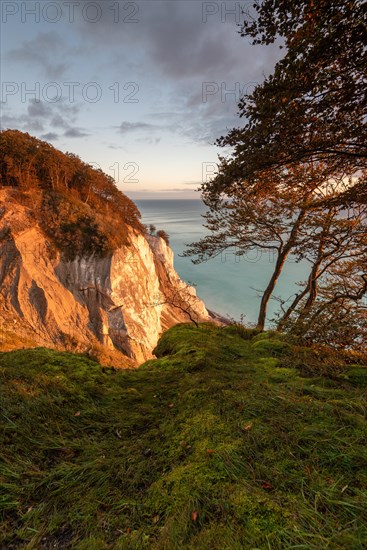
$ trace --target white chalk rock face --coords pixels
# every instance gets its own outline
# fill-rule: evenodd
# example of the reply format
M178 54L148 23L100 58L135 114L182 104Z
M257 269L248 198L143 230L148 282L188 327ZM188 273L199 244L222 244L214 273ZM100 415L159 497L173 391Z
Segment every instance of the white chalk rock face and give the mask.
M129 246L123 246L107 257L78 257L71 261L64 261L34 221L29 209L15 201L8 191L0 190L0 302L3 334L8 334L10 329L15 333L24 334L24 342L33 341L35 345L44 345L61 349L73 345L82 351L96 344L118 356L131 358L136 365L152 357L152 351L163 331L177 323L207 321L211 318L204 304L196 295L195 289L189 286L180 279L173 266L173 252L162 238L142 235L133 229L129 229Z

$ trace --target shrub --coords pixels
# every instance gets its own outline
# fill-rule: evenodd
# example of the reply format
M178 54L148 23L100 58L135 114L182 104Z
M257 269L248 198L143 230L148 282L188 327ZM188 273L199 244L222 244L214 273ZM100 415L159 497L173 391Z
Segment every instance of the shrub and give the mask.
M169 247L169 235L164 230L160 230L158 231L157 231L156 235L164 240Z
M7 130L0 133L0 186L16 189L18 193L17 200L30 208L33 215L55 246L69 257L94 254L103 255L127 242L128 225L142 232L143 227L140 221L140 213L135 204L118 189L111 177L83 162L74 154L60 152L49 144L17 130Z

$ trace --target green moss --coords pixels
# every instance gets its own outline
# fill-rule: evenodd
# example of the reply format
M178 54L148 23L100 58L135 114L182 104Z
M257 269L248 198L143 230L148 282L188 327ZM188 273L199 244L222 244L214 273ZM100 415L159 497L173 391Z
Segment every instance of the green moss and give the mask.
M287 342L274 338L272 339L263 339L256 341L252 344L254 349L262 351L268 351L274 355L282 355L286 353L291 351L291 346Z
M367 537L367 427L365 411L365 391L367 368L362 365L336 366L334 373L330 361L325 369L325 353L294 347L277 334L247 335L205 323L197 327L191 324L175 326L163 335L156 349L157 358L135 370L119 371L103 368L86 357L39 348L0 354L0 377L2 388L1 506L3 517L0 546L7 548L138 549L162 549L323 548L363 548ZM311 356L307 377L302 376Z

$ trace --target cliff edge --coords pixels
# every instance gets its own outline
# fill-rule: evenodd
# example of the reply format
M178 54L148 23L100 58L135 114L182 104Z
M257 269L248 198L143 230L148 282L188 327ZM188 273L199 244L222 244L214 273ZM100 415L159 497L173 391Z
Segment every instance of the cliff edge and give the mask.
M152 351L163 331L177 323L193 321L198 322L208 320L209 316L204 304L196 295L195 289L189 286L180 279L173 267L173 253L162 238L144 235L132 228L128 227L128 239L129 243L102 257L96 255L78 256L73 259L65 259L34 220L31 209L20 202L21 195L13 190L1 189L0 194L0 305L2 316L0 343L2 350L32 344L64 349L93 350L108 362L130 364L127 357L137 364L152 357Z

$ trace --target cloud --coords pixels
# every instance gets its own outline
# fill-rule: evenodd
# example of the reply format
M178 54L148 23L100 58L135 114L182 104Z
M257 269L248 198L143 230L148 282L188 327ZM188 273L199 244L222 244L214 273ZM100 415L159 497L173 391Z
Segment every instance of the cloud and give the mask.
M263 81L263 75L271 72L279 54L276 47L253 47L237 33L235 17L229 14L231 7L239 2L215 2L219 12L208 17L205 24L202 16L204 1L137 0L133 2L97 2L103 13L98 23L89 23L83 15L88 0L79 0L75 9L75 21L69 24L65 18L57 24L46 23L23 25L19 22L17 31L19 38L10 36L5 45L12 51L3 53L5 60L9 60L9 80L27 81L27 88L32 89L32 82L39 81L42 87L47 80L60 84L63 97L57 102L46 101L22 103L20 93L9 99L9 110L3 124L40 134L47 139L58 139L65 146L75 139L70 148L84 146L76 139L92 136L98 144L100 158L115 156L120 148L132 157L150 149L156 166L163 167L166 159L166 149L158 144L163 142L174 153L174 146L179 159L184 147L189 145L187 165L197 162L195 155L206 157L206 147L230 129L245 122L237 117L237 102L227 93L240 81L242 87L250 82ZM96 82L102 89L101 101L94 104L86 100L83 86L89 82ZM209 94L205 103L202 91L204 82L215 82L218 88L217 92ZM70 99L70 89L64 83L79 82L74 91L79 102L73 104ZM187 193L192 193L189 183L182 183L177 175L171 179L173 186L187 187ZM139 87L138 92L131 93L132 88L129 82L135 82ZM61 3L66 17L69 10ZM119 20L115 22L116 11L119 11ZM133 16L134 6L140 10ZM222 10L228 12L223 21ZM94 12L92 7L87 12L92 16ZM139 22L129 22L134 16ZM5 30L13 33L8 24ZM222 95L224 82L224 102Z
M100 3L103 13L97 24L93 24L78 16L80 36L84 43L93 46L98 42L111 52L110 61L111 67L134 68L136 73L140 65L140 73L143 77L146 73L164 76L166 82L182 82L189 79L212 80L219 81L239 77L246 82L254 77L261 81L263 72L269 72L273 67L275 59L279 57L278 49L259 45L254 56L254 47L250 45L250 41L240 37L238 24L243 20L239 2L215 2L219 12L212 15L202 16L206 2L181 0L170 1L164 0L142 0L133 3L139 10L134 16L137 21L133 24L128 16L128 10L121 9L118 22L114 19L109 3ZM229 12L237 7L236 14ZM134 44L133 51L130 44Z
M29 40L24 41L19 47L9 51L7 54L7 58L12 61L33 66L37 64L49 79L57 79L61 78L69 67L69 64L64 61L57 63L56 58L61 52L64 59L66 54L64 42L58 34L54 32L41 32L35 37Z
M70 105L61 100L56 103L50 103L33 98L28 101L26 111L22 114L18 115L14 115L9 107L8 112L3 114L1 128L16 128L24 131L43 132L42 139L51 140L56 140L60 136L53 130L56 128L61 128L65 130L65 136L70 137L84 137L90 134L73 126L81 109L81 104Z
M14 128L18 124L21 119L18 117L11 115L7 114L3 114L1 117L1 127L2 129L9 128Z
M176 121L165 124L154 124L143 122L135 122L123 121L118 128L119 133L125 135L130 133L139 132L147 132L150 134L157 131L163 132L166 131L175 132L179 132L181 126L177 118ZM154 137L150 135L146 136L137 138L136 141L142 143L146 143L152 145L156 145L161 142L162 136L158 136Z
M50 122L53 127L57 127L67 129L69 128L69 124L64 117L57 113L52 117L52 118Z
M44 123L38 119L34 120L33 118L26 115L22 115L18 116L5 114L1 118L1 129L9 128L14 129L14 128L23 130L24 131L30 131L39 132L44 131Z
M58 63L58 64L50 62L45 64L45 70L47 77L48 77L53 80L58 80L65 74L67 69L69 69L70 65L70 63Z
M79 128L70 128L66 130L64 134L65 137L76 138L80 138L89 136L90 134L86 132L86 131Z
M143 137L145 138L140 138L136 140L141 143L145 143L151 145L156 145L160 143L162 138L160 137L154 137L156 138L150 137Z
M252 91L254 82L262 82L265 74L271 74L275 63L283 54L276 46L250 46L250 41L240 37L238 24L242 20L240 10L236 14L230 12L241 5L237 2L215 2L218 12L203 18L204 2L180 0L173 2L158 0L142 0L135 3L139 9L135 16L138 22L130 23L123 18L128 14L121 11L119 21L115 22L107 5L102 5L103 15L95 26L78 18L81 39L86 47L93 48L97 40L109 54L109 58L104 60L104 68L115 79L124 71L132 75L129 79L138 82L140 86L139 99L141 103L151 100L143 94L146 89L155 101L156 112L144 116L144 123L121 124L120 133L125 134L135 131L153 131L157 120L161 128L180 134L188 140L202 144L213 144L226 130L238 124L238 98L231 90ZM216 84L217 92L211 94L209 89L207 101L203 102L203 85L208 82ZM151 122L154 127L145 124Z
M109 149L116 150L122 150L126 152L127 152L127 149L123 146L109 143L105 143Z
M41 135L41 139L42 139L46 141L54 141L58 140L58 134L51 132Z
M39 101L33 98L28 101L27 111L28 123L32 121L42 119L43 123L47 123L54 127L59 127L67 129L69 128L71 123L74 123L81 108L81 105L70 105L61 100L55 103L53 102L49 103L45 101Z
M217 138L227 133L227 130L234 127L239 121L229 107L228 112L224 117L223 108L214 108L208 104L201 104L199 108L190 107L184 112L171 114L166 116L167 124L154 124L143 122L133 122L123 121L117 128L120 134L125 135L132 133L144 133L149 132L148 136L136 138L136 141L140 143L146 143L150 145L157 145L162 139L162 135L158 137L150 135L158 130L162 133L167 131L172 132L190 141L202 145L214 145ZM156 119L153 112L145 117L149 119ZM164 116L159 117L164 121ZM232 111L236 110L233 105Z
M161 120L164 119L170 120L175 119L180 117L185 113L181 112L152 112L147 115L148 118Z
M152 130L157 128L157 127L151 124L140 122L133 122L123 121L118 128L119 128L119 132L123 134L140 130Z
M31 117L37 117L42 118L49 117L50 115L50 109L49 105L44 102L40 101L38 101L35 99L31 99L29 102L27 110L28 110L28 115Z

